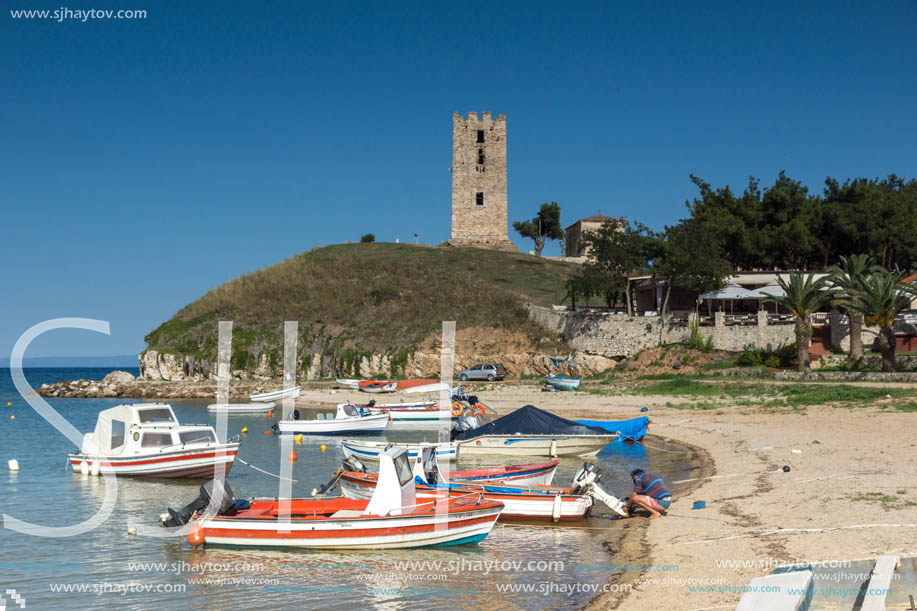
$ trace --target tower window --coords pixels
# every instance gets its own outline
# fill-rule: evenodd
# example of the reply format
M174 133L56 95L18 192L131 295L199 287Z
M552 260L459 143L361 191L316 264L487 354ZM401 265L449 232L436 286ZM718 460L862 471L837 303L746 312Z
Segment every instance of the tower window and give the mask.
M483 206L484 204L484 193L482 192L477 192L475 196L475 202L477 206Z
M484 130L477 130L477 143L484 143L485 141L485 134Z
M484 165L485 161L484 149L483 148L479 148L478 153L478 165Z

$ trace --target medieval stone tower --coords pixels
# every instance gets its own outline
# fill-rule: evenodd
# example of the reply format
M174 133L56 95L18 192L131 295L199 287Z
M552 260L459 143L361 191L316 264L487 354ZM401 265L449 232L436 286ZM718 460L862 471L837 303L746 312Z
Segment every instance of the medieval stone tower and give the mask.
M471 111L466 119L457 113L453 115L452 215L452 222L450 244L460 246L468 245L507 250L517 250L508 237L507 206L506 116L501 114L492 120L490 112L483 112L483 116Z

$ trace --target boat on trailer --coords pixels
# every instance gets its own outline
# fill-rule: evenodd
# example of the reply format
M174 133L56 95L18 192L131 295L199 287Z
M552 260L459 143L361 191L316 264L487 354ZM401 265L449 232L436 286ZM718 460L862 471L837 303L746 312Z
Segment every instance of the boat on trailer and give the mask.
M280 420L275 426L280 433L326 434L373 434L382 433L389 421L389 415L380 413L374 414L368 409L346 404L338 404L335 414L327 413L319 413L316 419L310 420L304 420L298 419L299 412L295 409L292 419Z
M254 414L270 412L275 406L275 402L268 402L266 403L230 404L212 404L207 406L208 411L214 413L225 413L230 415L241 414Z
M381 454L378 485L370 499L257 499L236 501L226 481L209 482L210 488L203 486L199 497L179 510L169 509L164 526L180 526L195 519L187 538L192 545L216 545L319 549L384 549L479 543L489 534L504 507L501 503L484 499L480 493L445 496L441 498L417 499L413 475L406 450L392 447ZM218 510L216 515L209 516L200 514L213 501Z
M439 471L442 482L492 483L509 484L521 486L551 485L559 462L555 460L551 462L514 465L499 467L457 471ZM340 482L341 494L349 498L370 498L375 488L378 477L377 473L348 469L348 463L341 472ZM416 464L422 462L422 456L418 455L414 460L416 473Z
M282 400L288 398L295 398L299 397L301 391L301 387L297 386L296 387L258 394L250 395L249 400L255 402L265 402Z
M184 425L179 423L170 405L161 403L119 405L99 413L94 431L84 435L80 452L67 455L74 471L163 478L201 478L228 473L239 449L238 437L234 437L226 443L220 443L211 425Z

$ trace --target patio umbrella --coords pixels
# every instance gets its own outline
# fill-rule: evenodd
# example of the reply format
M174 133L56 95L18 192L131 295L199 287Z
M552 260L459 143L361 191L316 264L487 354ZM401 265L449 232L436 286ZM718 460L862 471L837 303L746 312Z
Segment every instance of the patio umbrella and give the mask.
M778 283L774 282L766 285L755 291L765 296L782 297L786 297L786 292ZM777 313L779 304L775 303L775 314Z

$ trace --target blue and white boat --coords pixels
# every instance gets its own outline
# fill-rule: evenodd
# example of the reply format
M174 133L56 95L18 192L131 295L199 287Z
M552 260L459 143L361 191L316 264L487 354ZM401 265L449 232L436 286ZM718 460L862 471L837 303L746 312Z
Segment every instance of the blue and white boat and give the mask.
M385 441L342 440L341 444L346 457L354 456L364 461L377 461L386 448L395 444ZM434 447L437 460L458 460L459 445L451 442L440 443L396 444L401 447L406 447L410 460L415 460L422 452L422 447Z
M582 378L575 378L556 375L546 374L546 383L558 390L563 390L576 391Z

